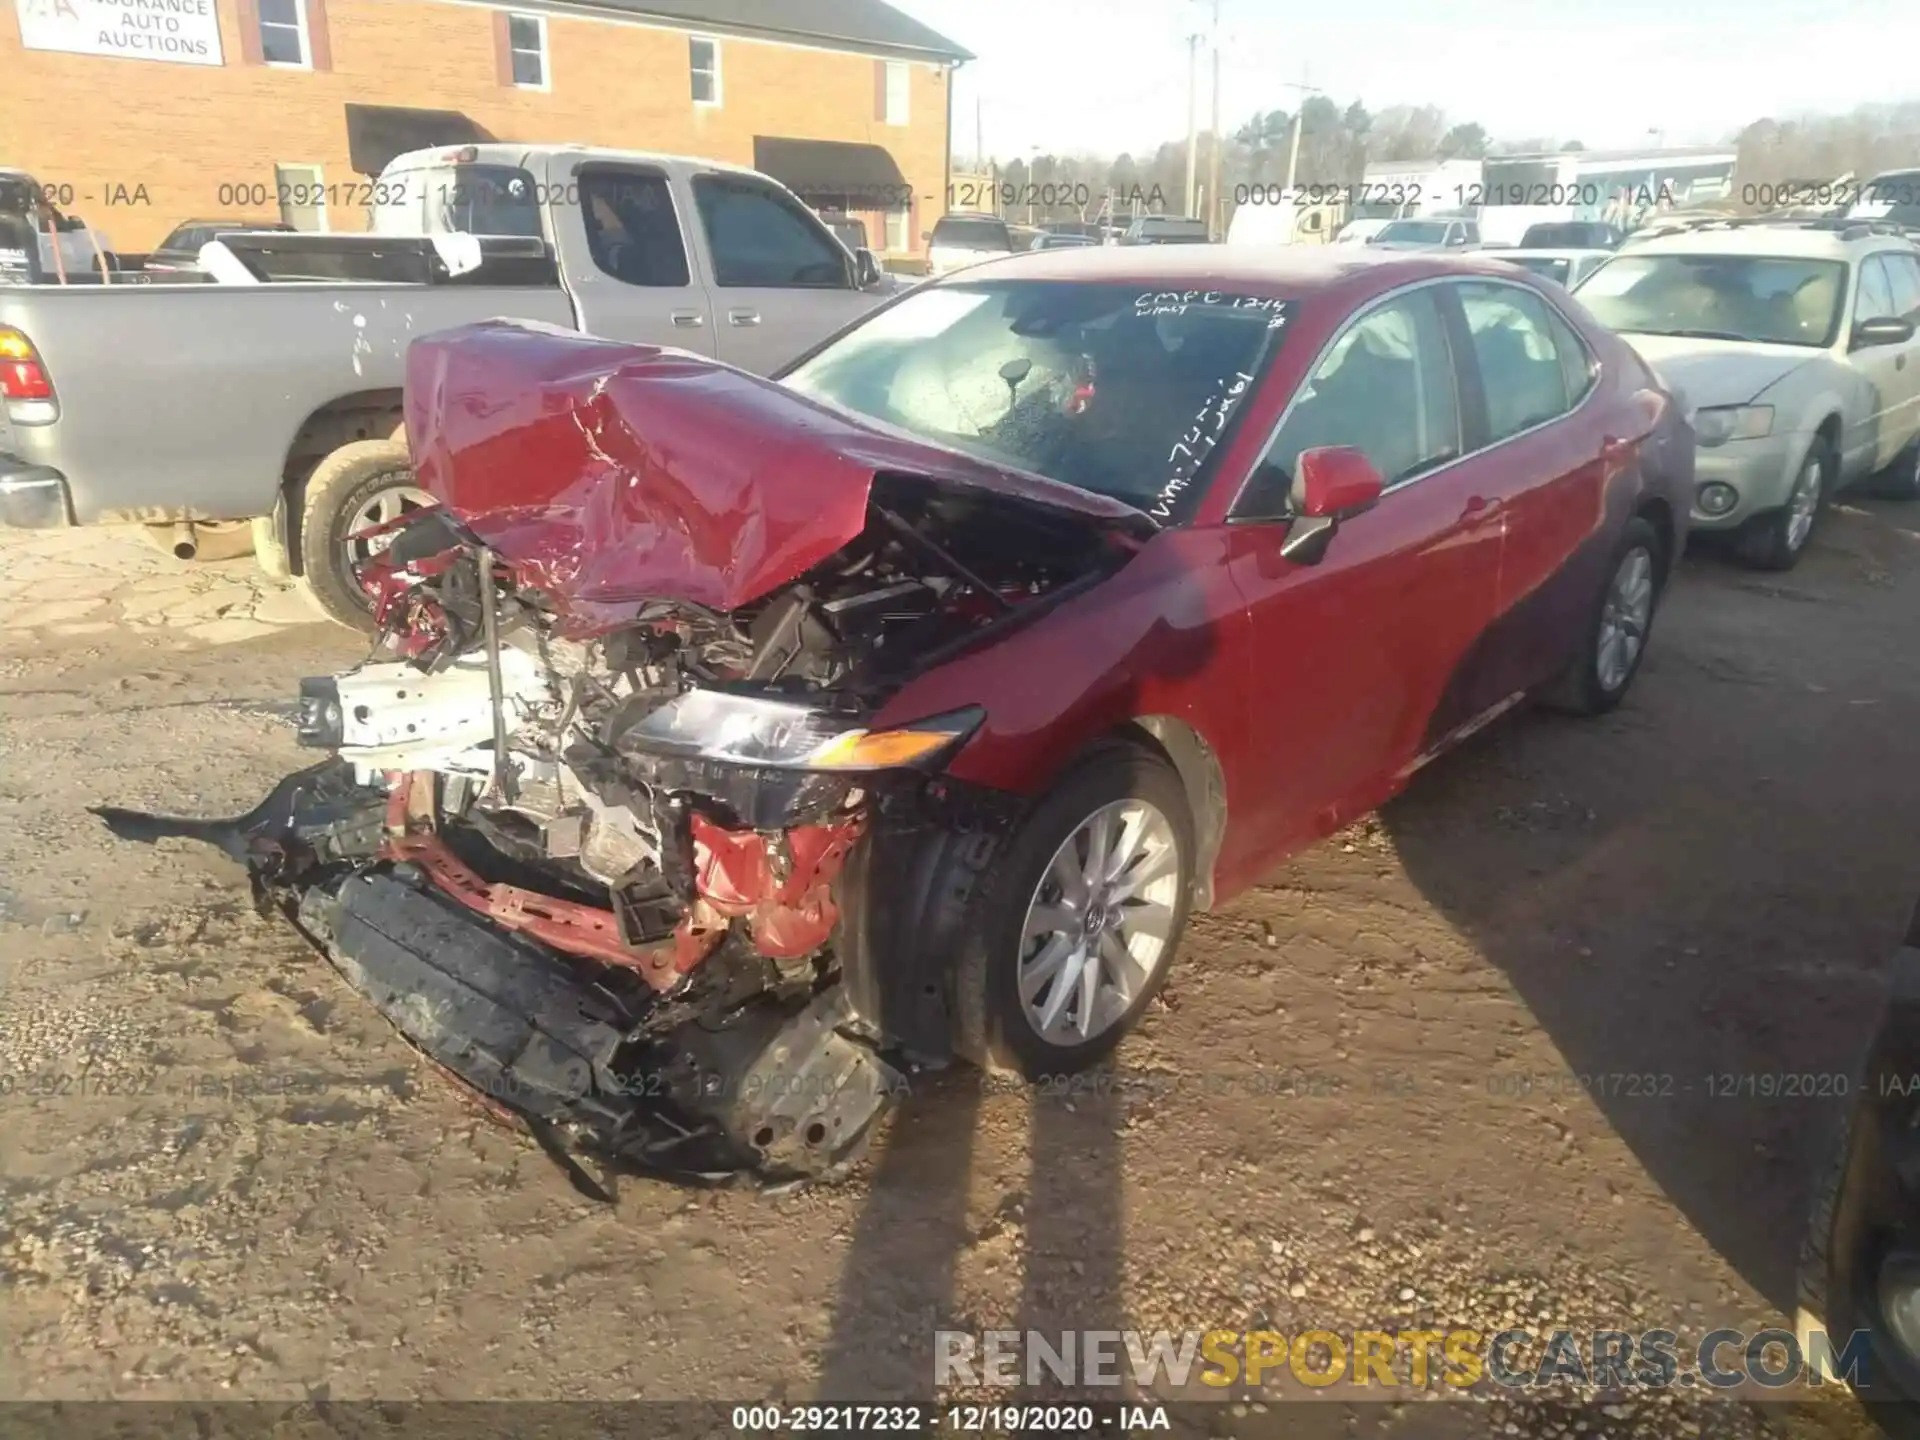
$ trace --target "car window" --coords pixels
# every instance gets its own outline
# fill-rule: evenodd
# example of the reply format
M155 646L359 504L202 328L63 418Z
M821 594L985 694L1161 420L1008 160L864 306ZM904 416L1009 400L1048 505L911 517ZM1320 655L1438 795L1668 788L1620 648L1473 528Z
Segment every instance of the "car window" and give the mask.
M1464 222L1461 228L1464 239L1470 243L1479 243L1479 234L1476 222Z
M1229 444L1237 418L1284 339L1289 305L1284 300L1220 291L1143 291L1138 284L1049 281L1000 282L926 287L873 315L779 378L789 388L954 449L1125 501L1166 523L1183 520L1208 484L1210 458Z
M1560 360L1566 394L1569 408L1578 404L1595 383L1597 371L1595 358L1569 322L1551 307L1547 307L1554 346Z
M1340 335L1297 394L1239 507L1260 515L1283 513L1299 455L1310 448L1348 445L1364 452L1390 488L1460 454L1460 421L1454 369L1434 291L1423 289L1392 299L1367 312Z
M1570 406L1567 380L1548 305L1536 295L1517 286L1464 282L1458 287L1486 397L1490 442L1496 442L1564 414Z
M712 257L715 283L723 287L837 288L849 286L845 250L818 229L798 202L755 182L719 176L699 176L694 181L696 201Z
M178 227L165 238L157 248L161 250L180 250L188 248L196 231L196 227L182 225Z
M1891 254L1882 257L1887 269L1895 312L1904 318L1920 321L1920 255Z
M1893 300L1891 285L1882 258L1876 255L1862 261L1853 318L1856 325L1866 320L1897 315Z
M1842 261L1793 257L1628 251L1594 270L1580 286L1579 299L1601 324L1623 333L1723 339L1822 347L1832 344L1844 315L1846 267Z
M660 173L607 168L583 168L579 173L579 202L591 257L598 269L629 286L679 288L689 284L689 270L685 248L665 176Z

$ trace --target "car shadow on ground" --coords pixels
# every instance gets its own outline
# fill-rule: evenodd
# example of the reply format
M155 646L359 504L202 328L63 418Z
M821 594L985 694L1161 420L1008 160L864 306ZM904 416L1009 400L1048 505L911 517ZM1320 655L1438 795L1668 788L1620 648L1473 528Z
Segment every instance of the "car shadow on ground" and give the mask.
M1863 516L1786 576L1755 575L1712 557L1688 557L1670 589L1634 690L1618 712L1592 721L1521 712L1424 772L1381 816L1412 886L1505 975L1618 1136L1704 1238L1768 1301L1789 1313L1808 1180L1873 1025L1883 971L1920 888L1920 767L1914 759L1915 675L1901 663L1920 638L1920 593L1910 540Z

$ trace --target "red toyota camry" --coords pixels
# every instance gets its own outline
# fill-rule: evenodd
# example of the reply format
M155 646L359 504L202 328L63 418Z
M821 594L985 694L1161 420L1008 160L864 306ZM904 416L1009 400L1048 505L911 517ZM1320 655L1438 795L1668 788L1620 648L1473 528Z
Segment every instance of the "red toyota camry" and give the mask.
M1532 694L1587 713L1617 705L1633 680L1687 523L1694 445L1680 408L1645 366L1562 290L1497 263L1366 250L1148 247L1029 253L914 288L766 381L709 360L496 322L423 338L411 348L405 409L419 481L440 503L384 530L364 574L387 654L303 687L303 742L334 752L238 820L206 823L101 811L119 834L193 833L224 845L364 994L429 1055L522 1116L580 1180L585 1156L686 1173L817 1174L849 1156L905 1073L960 1057L1037 1076L1079 1070L1111 1051L1169 975L1190 907L1219 905L1283 857L1381 803L1446 747Z

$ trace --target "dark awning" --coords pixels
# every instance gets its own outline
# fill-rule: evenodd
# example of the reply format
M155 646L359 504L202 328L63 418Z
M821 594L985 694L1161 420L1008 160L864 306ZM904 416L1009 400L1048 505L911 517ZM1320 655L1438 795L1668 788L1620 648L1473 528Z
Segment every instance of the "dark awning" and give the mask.
M881 145L778 137L756 136L754 142L754 168L776 179L811 206L852 210L879 210L907 207L912 190L891 154Z
M350 161L355 173L377 177L396 156L414 150L445 145L488 143L495 138L465 114L452 111L349 104L345 105Z

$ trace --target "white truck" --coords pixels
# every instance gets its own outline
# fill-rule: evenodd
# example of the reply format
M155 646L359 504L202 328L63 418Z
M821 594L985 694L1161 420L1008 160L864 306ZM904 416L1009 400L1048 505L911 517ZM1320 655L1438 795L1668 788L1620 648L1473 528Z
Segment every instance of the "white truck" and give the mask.
M899 287L867 251L851 253L800 200L761 173L712 161L569 146L486 144L400 155L372 185L373 233L336 235L265 232L222 236L201 250L211 283L160 286L0 286L0 525L41 526L134 521L151 525L182 557L253 549L268 572L298 574L333 618L364 626L366 607L349 567L365 553L354 533L420 503L399 431L404 354L414 336L495 316L542 321L617 340L676 346L766 375L865 313Z

